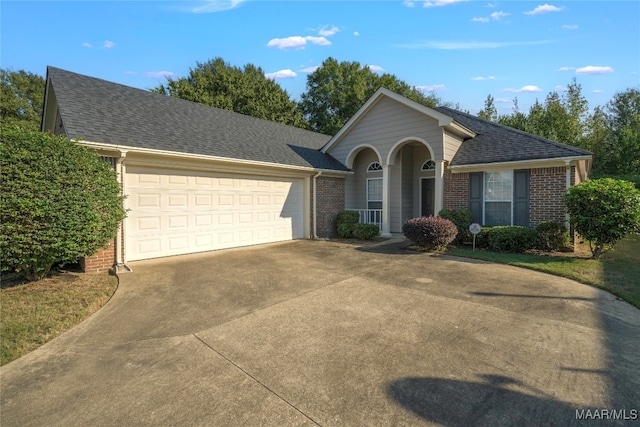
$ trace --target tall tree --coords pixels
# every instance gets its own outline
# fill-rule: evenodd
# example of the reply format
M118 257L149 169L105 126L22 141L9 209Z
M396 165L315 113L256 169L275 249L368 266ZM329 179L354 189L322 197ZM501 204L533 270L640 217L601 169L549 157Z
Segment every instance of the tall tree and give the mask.
M485 120L494 121L494 122L498 120L498 112L495 106L494 102L494 98L490 95L488 95L485 101L484 108L478 113L478 117Z
M7 69L0 69L0 118L3 124L13 124L23 128L27 128L33 130L39 130L43 107L45 86L44 78L36 74L28 72L24 70L14 71Z
M266 78L262 69L252 64L247 64L242 68L230 65L221 58L216 58L203 63L198 62L195 67L191 68L188 76L175 79L169 78L166 84L162 84L151 91L168 95L256 117L302 128L306 128L307 124L302 115L298 110L296 102L292 100L287 92L273 80Z
M433 93L426 95L416 88L409 85L395 76L387 73L380 75L373 72L369 67L363 66L358 62L339 62L335 59L330 57L325 60L322 65L307 77L306 91L301 95L301 101L299 105L312 130L330 135L334 135L381 86L425 105L433 107L439 103L439 99Z
M629 174L640 175L640 89L636 88L631 88L621 92L616 93L606 106L607 114L607 121L611 139L609 143L610 150L610 158L615 159L615 163L610 165L606 169L606 173L617 175L625 175Z
M517 97L514 97L512 110L513 110L512 114L504 115L499 116L497 120L500 124L524 131L526 131L527 127L527 116L519 110L519 106Z

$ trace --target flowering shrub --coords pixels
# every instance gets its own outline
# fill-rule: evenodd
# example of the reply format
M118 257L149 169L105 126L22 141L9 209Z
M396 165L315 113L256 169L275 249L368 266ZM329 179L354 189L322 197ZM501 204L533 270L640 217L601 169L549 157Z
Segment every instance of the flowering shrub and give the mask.
M426 249L437 250L442 250L455 239L458 232L455 224L451 221L445 218L429 216L430 217L419 217L407 220L403 226L403 235L416 244Z
M452 208L442 209L437 216L450 220L456 225L458 232L455 241L458 243L471 240L471 234L469 231L469 227L472 221L472 214L469 209L458 207L460 208Z

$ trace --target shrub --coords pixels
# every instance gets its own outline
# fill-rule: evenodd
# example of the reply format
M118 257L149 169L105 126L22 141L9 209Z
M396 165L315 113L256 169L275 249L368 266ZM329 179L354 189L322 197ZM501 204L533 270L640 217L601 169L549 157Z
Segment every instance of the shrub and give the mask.
M353 210L343 210L338 213L336 219L336 227L338 236L342 238L349 238L353 237L354 226L359 222L360 216L358 212Z
M0 227L0 261L3 269L22 273L30 280L35 280L46 276L55 263L75 262L82 257L91 255L115 237L119 225L125 215L116 174L94 151L59 136L13 127L1 127L0 132L0 164L1 184L0 209L2 216Z
M454 223L446 218L428 216L430 217L420 217L407 220L403 226L403 235L416 244L427 249L438 250L442 250L455 239L458 231Z
M487 237L489 249L500 252L514 252L518 253L534 248L536 244L538 235L536 231L527 227L517 226L496 226L491 228L491 230Z
M568 231L564 225L556 222L541 222L536 228L538 235L538 248L545 251L550 251L559 250L568 246L569 242L569 236Z
M609 178L603 178L595 180L588 180L570 188L565 197L571 224L579 234L589 242L593 258L598 259L601 254L609 250L620 240L630 233L640 231L640 190L636 189L633 183Z
M472 237L469 228L472 222L472 214L470 210L465 208L449 208L441 210L437 215L441 217L450 220L456 225L458 232L455 241L458 243L471 240Z
M372 224L365 224L360 223L356 224L353 224L353 236L358 239L365 240L371 240L379 235L379 226Z
M357 224L351 223L342 223L337 225L337 232L339 237L344 238L349 238L354 237L353 235L354 229Z

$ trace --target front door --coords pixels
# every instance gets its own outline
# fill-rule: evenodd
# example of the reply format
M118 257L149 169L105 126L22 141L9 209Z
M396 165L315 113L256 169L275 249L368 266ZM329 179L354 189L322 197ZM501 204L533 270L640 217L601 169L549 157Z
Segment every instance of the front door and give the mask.
M434 178L423 178L421 181L421 216L434 216Z

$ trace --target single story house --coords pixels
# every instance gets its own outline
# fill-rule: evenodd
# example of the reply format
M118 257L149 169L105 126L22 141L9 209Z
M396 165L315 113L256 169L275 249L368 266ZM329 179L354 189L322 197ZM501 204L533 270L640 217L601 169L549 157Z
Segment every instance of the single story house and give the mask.
M443 208L470 207L476 222L489 225L510 224L534 227L543 220L566 221L563 196L567 188L586 179L592 158L591 153L443 107L431 109L381 87L333 137L142 90L48 66L42 130L64 135L96 150L118 172L128 214L112 245L84 261L85 271L99 271L131 261L286 240L332 236L336 214L344 208L360 211L361 221L379 225L383 236L400 233L405 219L438 213Z

